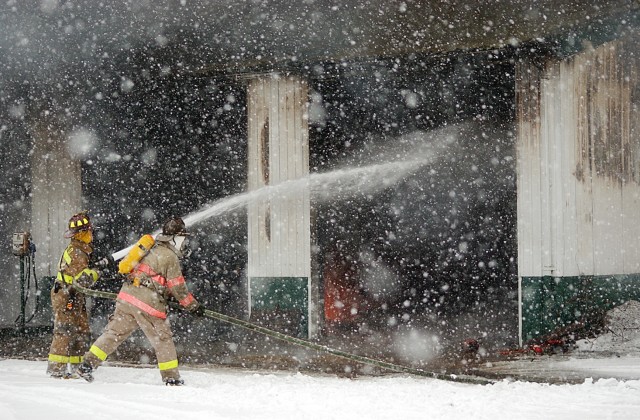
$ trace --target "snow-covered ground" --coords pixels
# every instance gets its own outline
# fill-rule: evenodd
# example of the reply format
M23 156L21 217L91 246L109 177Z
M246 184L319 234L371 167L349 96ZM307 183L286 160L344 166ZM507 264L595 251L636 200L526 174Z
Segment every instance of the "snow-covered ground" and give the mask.
M280 419L456 419L460 418L485 419L637 419L640 412L640 380L588 379L577 385L554 385L535 383L502 381L491 385L474 385L399 375L347 379L334 376L293 373L271 373L226 369L181 369L188 386L180 387L166 387L162 385L158 371L154 368L139 368L104 366L97 371L95 381L90 384L82 380L54 380L45 375L46 361L0 360L0 420L43 419L116 419L120 420L163 419ZM639 359L634 359L634 365L627 367L640 373Z

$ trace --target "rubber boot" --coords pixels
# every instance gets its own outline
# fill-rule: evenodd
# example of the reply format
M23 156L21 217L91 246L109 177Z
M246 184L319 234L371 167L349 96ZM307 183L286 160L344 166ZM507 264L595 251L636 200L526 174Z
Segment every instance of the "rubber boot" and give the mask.
M84 362L82 362L78 367L76 373L77 371L77 374L88 382L93 382L94 378L92 374L93 368L88 363Z

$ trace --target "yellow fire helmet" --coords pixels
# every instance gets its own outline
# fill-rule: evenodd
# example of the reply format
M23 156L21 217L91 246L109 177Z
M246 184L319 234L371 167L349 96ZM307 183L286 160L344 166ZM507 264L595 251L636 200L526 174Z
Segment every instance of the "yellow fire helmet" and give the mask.
M86 211L83 211L73 215L69 220L68 225L68 229L64 235L67 238L71 238L76 234L83 231L92 230L93 228L91 221Z

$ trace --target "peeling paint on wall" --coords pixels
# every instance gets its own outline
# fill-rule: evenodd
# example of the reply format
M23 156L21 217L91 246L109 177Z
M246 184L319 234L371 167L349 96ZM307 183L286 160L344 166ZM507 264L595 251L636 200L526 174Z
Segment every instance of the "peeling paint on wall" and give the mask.
M521 276L563 276L627 274L640 272L640 249L636 244L640 231L640 190L639 167L640 133L638 129L638 33L621 39L583 50L580 54L561 60L550 59L541 66L532 60L517 64L518 188L518 217L519 271Z

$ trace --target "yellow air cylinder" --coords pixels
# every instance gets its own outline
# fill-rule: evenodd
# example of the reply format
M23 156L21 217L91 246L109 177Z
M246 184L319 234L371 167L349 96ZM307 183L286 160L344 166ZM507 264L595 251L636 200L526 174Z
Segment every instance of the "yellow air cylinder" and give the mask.
M131 272L139 262L143 258L147 255L150 250L155 244L154 238L151 235L147 234L140 238L125 257L120 262L118 267L121 274L127 274Z

